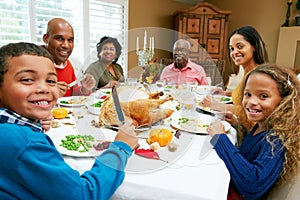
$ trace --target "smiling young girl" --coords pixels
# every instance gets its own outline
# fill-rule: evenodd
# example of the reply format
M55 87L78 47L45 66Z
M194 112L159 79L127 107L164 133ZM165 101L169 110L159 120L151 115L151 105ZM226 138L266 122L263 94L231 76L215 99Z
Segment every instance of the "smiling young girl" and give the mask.
M268 191L276 182L280 183L292 177L298 167L300 156L300 86L294 73L289 69L269 64L265 64L257 67L246 76L240 91L243 97L240 103L243 107L248 119L257 123L254 127L243 139L240 147L236 148L230 141L225 134L224 128L221 123L213 123L207 130L212 137L211 142L219 156L224 162L231 175L231 181L228 195L228 199L259 199L266 195Z
M109 199L124 179L124 169L128 160L137 144L138 140L134 132L134 127L131 122L126 122L119 130L114 141L106 151L105 151L96 159L92 168L81 175L64 162L62 155L58 152L50 138L44 133L40 123L40 119L44 119L48 117L52 108L55 104L59 95L59 90L57 84L57 76L51 55L44 49L34 44L28 43L7 44L0 48L0 144L0 199Z

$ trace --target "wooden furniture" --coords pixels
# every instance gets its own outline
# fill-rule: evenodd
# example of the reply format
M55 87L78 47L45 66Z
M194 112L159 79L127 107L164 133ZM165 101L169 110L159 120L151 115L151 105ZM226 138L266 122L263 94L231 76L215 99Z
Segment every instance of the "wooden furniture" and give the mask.
M228 18L231 13L231 11L220 10L220 9L209 3L205 2L201 2L196 5L190 8L186 9L180 9L175 12L174 16L176 19L176 29L178 32L177 39L184 38L190 41L191 45L191 51L190 60L197 62L203 62L211 58L215 61L221 60L225 60L226 56L227 43L228 31Z
M190 8L186 9L180 9L175 12L174 16L176 19L176 29L178 32L177 39L183 38L188 40L191 44L191 50L190 59L195 62L203 66L207 74L212 80L212 84L216 84L220 82L225 79L225 70L226 62L225 64L227 50L228 28L228 18L231 13L231 11L220 10L220 9L209 3L205 2L201 2L196 5Z

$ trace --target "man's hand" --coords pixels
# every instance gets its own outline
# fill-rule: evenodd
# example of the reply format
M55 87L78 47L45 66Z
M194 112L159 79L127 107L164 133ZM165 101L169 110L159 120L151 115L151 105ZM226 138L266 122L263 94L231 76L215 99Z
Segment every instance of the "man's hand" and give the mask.
M60 81L62 82L57 82L57 84L59 91L59 97L63 97L65 94L68 88L68 84L66 82Z

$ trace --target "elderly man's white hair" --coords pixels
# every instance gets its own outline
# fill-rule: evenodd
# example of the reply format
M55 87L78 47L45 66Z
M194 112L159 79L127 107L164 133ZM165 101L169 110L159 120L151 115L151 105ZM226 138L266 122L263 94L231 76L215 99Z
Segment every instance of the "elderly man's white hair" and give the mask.
M191 46L190 42L187 40L183 39L179 39L174 43L173 50L175 48L178 43L185 43L190 51Z

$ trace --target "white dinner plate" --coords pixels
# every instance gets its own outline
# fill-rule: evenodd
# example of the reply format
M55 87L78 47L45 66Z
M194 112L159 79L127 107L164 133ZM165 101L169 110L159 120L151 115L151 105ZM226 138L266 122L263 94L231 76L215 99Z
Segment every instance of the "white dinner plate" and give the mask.
M180 112L176 112L172 114L171 119L171 125L176 128L181 130L193 133L204 134L208 134L207 129L206 131L207 128L213 120L214 120L212 116L207 115L198 113L193 113L193 115L186 117L188 116L181 116ZM222 121L225 127L225 129L226 133L231 127L231 126L228 122L224 121ZM181 123L182 118L186 118L188 121L184 123Z
M90 148L88 152L81 152L77 151L69 150L64 147L61 146L62 143L61 140L65 140L67 135L76 135L73 133L58 133L60 134L56 134L56 136L51 138L55 145L58 151L63 155L65 155L75 157L96 157L100 155L103 151L98 151L93 147ZM96 137L98 136L92 135L94 137L95 141L91 143L94 145L96 145L101 142L106 141L106 140L99 138ZM85 134L80 134L83 135ZM87 135L89 135L88 133Z
M213 95L213 99L214 98L218 101L222 103L227 103L225 104L229 103L232 103L232 97L219 95Z
M209 95L211 92L215 87L215 86L202 85L198 85L195 90L194 90L196 94L203 95Z
M68 97L63 97L58 99L57 103L62 106L71 107L76 107L86 105L84 104L88 101L88 97L84 96L72 96Z

